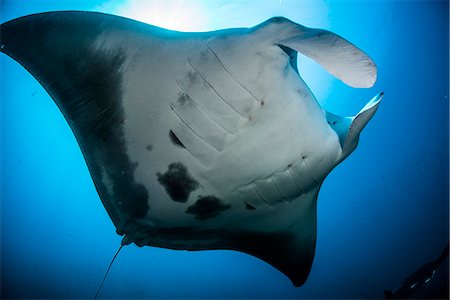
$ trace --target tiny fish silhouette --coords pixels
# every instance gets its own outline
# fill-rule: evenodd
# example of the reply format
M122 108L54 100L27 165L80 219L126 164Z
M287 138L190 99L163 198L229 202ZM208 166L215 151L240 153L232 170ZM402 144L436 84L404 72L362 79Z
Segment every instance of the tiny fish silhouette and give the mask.
M299 75L297 68L297 51L312 58L333 75L352 87L372 87L376 79L376 65L362 51L344 39L328 31L308 28L281 17L272 18L252 28L229 29L202 33L175 32L117 16L90 12L68 11L36 14L6 22L0 26L1 51L16 60L38 80L54 100L67 120L80 146L99 196L119 234L124 236L121 243L190 250L227 249L241 251L262 259L288 276L295 286L301 286L307 279L314 255L316 236L316 202L319 189L326 175L356 148L361 131L377 109L382 93L374 97L355 117L340 117L324 110Z

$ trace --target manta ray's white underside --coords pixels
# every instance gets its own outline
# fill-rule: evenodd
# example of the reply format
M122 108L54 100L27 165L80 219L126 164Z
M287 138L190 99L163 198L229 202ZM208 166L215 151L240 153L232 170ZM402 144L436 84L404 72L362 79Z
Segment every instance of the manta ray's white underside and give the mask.
M378 95L355 117L339 117L323 110L297 72L296 53L300 52L314 59L335 76L354 87L371 87L376 79L376 68L373 62L358 48L331 32L303 27L284 18L273 18L253 28L232 29L203 33L181 33L166 30L116 16L85 12L54 12L23 17L1 25L1 50L19 62L39 80L56 102L71 126L82 150L99 195L119 233L125 236L123 244L132 243L187 250L230 249L246 252L263 259L287 275L297 286L303 284L309 273L314 253L316 229L316 203L318 191L326 175L356 148L360 132L375 112L382 95Z

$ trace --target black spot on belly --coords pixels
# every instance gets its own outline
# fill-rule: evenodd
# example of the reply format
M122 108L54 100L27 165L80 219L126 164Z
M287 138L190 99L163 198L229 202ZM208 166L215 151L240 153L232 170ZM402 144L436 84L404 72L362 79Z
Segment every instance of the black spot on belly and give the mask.
M153 145L150 144L146 146L146 150L150 152L151 151L153 150Z
M170 140L173 144L182 148L185 148L184 144L183 144L173 132L171 129L169 132L169 136Z
M177 202L185 202L188 200L190 193L198 188L199 184L189 173L186 167L180 162L174 162L169 165L167 171L163 174L158 172L156 175L160 184L163 185L166 191L173 200Z
M254 210L257 209L253 206L247 203L245 203L245 208L248 210Z
M198 199L195 204L192 205L187 208L186 213L196 215L195 218L199 220L206 220L215 217L224 211L230 208L232 206L223 204L221 200L214 196L205 196Z

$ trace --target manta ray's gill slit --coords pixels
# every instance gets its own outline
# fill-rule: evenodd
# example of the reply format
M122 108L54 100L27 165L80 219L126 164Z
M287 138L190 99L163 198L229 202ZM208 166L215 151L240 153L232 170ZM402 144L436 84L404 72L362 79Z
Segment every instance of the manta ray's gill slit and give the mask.
M188 58L188 63L192 69L196 71L202 79L213 91L221 100L237 114L244 119L248 119L247 118L234 108L229 102L224 99L212 85L200 71L195 67L193 65Z
M320 172L320 170L322 167L321 163L324 161L326 162L326 158L325 157L321 157L318 161L318 162L314 164L315 166L315 168L311 171L310 170L311 174L313 173L312 171L317 171ZM314 178L316 183L320 181ZM318 178L321 178L320 174Z
M302 187L293 179L299 176L294 175L290 169L294 165L289 164L286 169L274 172L267 176L261 179L241 185L234 190L241 193L240 200L245 203L249 202L245 199L252 195L254 199L256 197L261 200L259 204L254 201L250 202L253 207L258 207L263 203L272 207L282 202L283 201L290 202L294 199L304 194L306 194ZM270 199L275 199L275 201L266 200L264 196L269 195ZM302 163L299 160L295 165Z
M258 197L259 197L262 202L268 204L259 192L255 184L256 183L251 183L252 188L255 192Z
M204 138L197 133L180 115L176 110L175 108L171 103L170 107L171 109L174 113L187 128L195 135L208 145L213 149L218 152L220 152L220 150L218 149L209 142Z
M273 177L274 176L270 176L270 180L275 188L276 191L280 194L284 201L288 201L286 197L282 194L279 188L275 182L275 181Z
M225 130L201 110L199 108L187 94L182 93L179 97L177 102L172 104L174 109L178 115L196 134L202 138L219 151L223 150L227 142L233 135L226 130Z
M202 106L202 105L199 104L186 90L179 81L176 81L177 85L180 89L191 101L209 120L217 125L222 129L228 133L228 134L233 135L233 132L230 131L226 129L223 125L218 122L208 114Z
M277 189L272 180L271 176L269 176L264 179L256 181L253 184L259 196L263 199L265 203L271 207L275 207L282 203L282 202L287 200L283 197L283 196Z
M282 170L278 172L277 172L272 175L272 178L277 187L279 191L284 197L288 202L290 202L297 197L303 193L299 190L299 188L294 183L292 178L287 170Z
M233 192L229 193L232 194L236 193L237 195L237 199L243 203L247 203L251 206L257 209L264 207L268 207L267 206L266 202L264 202L253 187L253 183L249 183L249 184L243 186L237 187Z
M169 138L172 143L177 146L181 148L187 149L186 148L184 145L175 134L171 129L169 132Z
M292 165L290 165L287 167L287 171L288 171L290 176L292 180L299 190L300 190L301 194L305 194L305 192L296 181L294 175L292 173L291 169Z
M233 80L245 90L246 90L251 97L259 103L261 102L248 88L243 85L237 80L236 79L224 64L219 57L215 52L210 46L211 45L207 44L207 48L209 49L219 62L224 69L230 76Z
M307 169L310 176L313 181L318 185L319 185L319 183L314 177L306 161L306 156L302 156L302 159L306 168Z
M177 117L177 124L171 129L177 137L184 145L186 150L202 167L207 168L211 162L211 158L215 157L218 152L212 147L211 147L197 135L189 128Z

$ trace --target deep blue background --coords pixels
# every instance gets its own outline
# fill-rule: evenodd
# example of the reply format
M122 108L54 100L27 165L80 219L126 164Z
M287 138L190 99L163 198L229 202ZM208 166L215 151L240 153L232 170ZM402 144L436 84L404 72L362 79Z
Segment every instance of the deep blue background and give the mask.
M254 25L273 15L283 15L303 25L326 28L350 40L369 54L378 65L378 81L375 87L367 90L353 89L335 80L307 59L300 59L300 70L325 108L339 114L355 114L376 92L385 91L385 97L376 115L363 132L358 149L328 176L319 195L317 249L309 280L302 288L294 288L286 277L265 263L242 253L227 251L174 251L149 247L141 248L131 245L124 248L115 261L101 294L105 297L186 298L212 297L267 298L349 298L382 297L384 289L392 289L421 265L438 257L448 240L448 121L448 80L448 3L444 1L416 2L356 1L352 2L248 1L228 4L216 2L204 14L211 15L211 22L205 29ZM8 56L0 55L1 111L1 282L2 296L34 298L93 298L108 265L121 241L101 204L75 139L59 110L36 80ZM103 1L2 1L0 22L28 14L52 10L80 9L113 12L120 1L111 6Z

